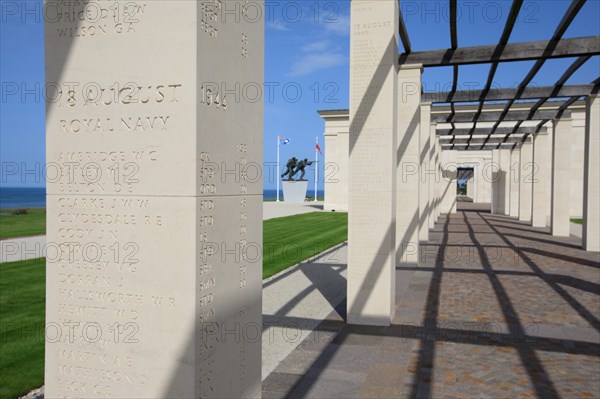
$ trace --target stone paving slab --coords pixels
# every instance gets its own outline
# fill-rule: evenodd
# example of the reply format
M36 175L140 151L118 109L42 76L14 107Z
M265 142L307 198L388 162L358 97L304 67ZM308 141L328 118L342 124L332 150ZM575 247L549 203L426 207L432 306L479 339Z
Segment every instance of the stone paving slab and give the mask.
M263 381L263 398L325 398L355 397L374 398L503 397L510 398L525 397L599 398L600 392L600 254L582 251L578 237L553 238L546 229L536 229L509 217L490 214L477 204L461 203L458 213L439 220L430 236L429 245L436 248L434 256L429 256L417 267L397 267L396 310L392 326L385 328L347 325L337 314L322 323Z
M341 244L326 251L310 260L282 272L270 278L263 283L263 298L262 373L263 379L267 377L291 351L295 349L331 312L338 313L340 307L345 309L346 282L347 244ZM326 336L326 332L321 335Z

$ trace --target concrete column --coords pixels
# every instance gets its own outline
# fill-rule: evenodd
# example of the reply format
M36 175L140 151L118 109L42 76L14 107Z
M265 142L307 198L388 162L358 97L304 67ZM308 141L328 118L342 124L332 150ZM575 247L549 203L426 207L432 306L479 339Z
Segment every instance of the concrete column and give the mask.
M547 172L546 165L551 156L550 152L551 148L550 141L551 134L538 134L534 137L533 148L533 163L535 172L533 182L532 215L532 227L546 227L546 216L548 212L547 202L548 190L550 183L550 177Z
M442 177L440 189L441 189L440 208L440 214L449 214L457 212L456 211L457 181L457 174L456 151L450 150L442 151L442 161L441 165Z
M569 213L570 209L569 203L570 195L569 175L570 167L571 143L571 118L563 118L554 121L554 132L552 154L552 191L551 214L551 231L553 236L570 236L570 217Z
M46 323L59 338L45 341L45 397L111 398L230 398L235 397L256 398L261 396L262 250L255 251L262 241L263 180L240 174L223 175L216 170L235 170L238 165L263 165L263 102L246 100L221 91L242 82L252 82L261 88L264 74L264 27L262 1L253 2L253 10L260 20L227 18L215 6L206 18L207 6L198 1L131 3L125 18L136 23L104 25L102 32L72 16L110 14L114 3L45 1L53 11L62 10L64 17L45 21L45 80L63 91L46 104L46 160L63 172L47 184L47 240L60 249L46 266ZM228 332L257 331L258 338ZM66 237L63 231L78 232L77 237Z
M583 248L587 251L600 251L600 95L593 95L588 98L586 104L586 132L584 166L584 198L583 221Z
M431 127L430 121L431 109L431 103L423 103L420 107L419 145L419 156L420 160L419 177L419 224L418 241L427 241L429 238L429 215L431 212L431 207L429 185L429 179L428 172L429 168L431 143L430 139Z
M502 193L500 191L501 188L500 183L501 176L500 167L500 159L501 153L499 149L494 149L496 150L492 150L492 164L485 167L486 171L486 178L491 178L491 186L492 190L491 197L491 214L498 214L500 207L500 198Z
M472 198L474 203L476 203L480 202L480 197L479 199L480 193L480 173L479 166L480 165L477 164L473 165L473 172L472 183L473 189L471 198Z
M511 155L510 151L505 149L500 149L500 175L501 201L501 206L500 213L508 216L510 213L510 202L511 188L510 169Z
M475 193L475 168L473 171L473 175L468 179L467 180L467 186L466 195L472 199L473 199L473 202L476 202Z
M436 166L436 131L437 123L430 124L429 132L430 131L429 141L430 139L430 148L428 168L427 178L429 191L430 195L429 196L430 210L428 220L428 225L429 229L433 229L435 224L436 216L435 218L436 208L436 191L435 186L437 177Z
M584 177L585 165L584 161L585 155L585 139L586 113L584 109L583 111L571 111L571 144L570 167L570 178L569 182L570 188L570 197L569 201L570 209L569 215L572 217L582 218L583 210Z
M342 192L341 185L338 180L330 179L326 178L324 182L324 211L340 210L339 205L348 196L347 192ZM327 163L334 165L339 165L342 157L348 158L348 154L340 154L339 148L340 144L339 136L338 132L332 132L327 130L327 122L324 136L325 152L324 157Z
M397 179L396 228L396 263L414 264L418 263L419 229L421 217L419 209L420 191L419 167L420 163L420 127L421 83L422 65L402 65L398 73L397 134L397 150L398 158Z
M395 304L396 195L397 141L397 114L398 90L397 81L399 8L396 1L377 2L366 0L353 0L351 4L350 83L350 138L349 209L347 321L352 324L389 325Z
M516 148L511 151L510 163L510 207L509 216L519 218L519 199L520 177L520 148Z
M533 146L531 142L526 142L521 144L520 157L520 170L521 172L519 182L519 220L522 221L531 222L532 208L532 199L533 183L535 174L535 170L533 162Z
M435 139L436 147L436 152L435 167L436 171L435 192L435 216L436 222L441 214L440 210L441 196L442 174L441 168L442 156L442 151L439 138L436 134L436 141Z

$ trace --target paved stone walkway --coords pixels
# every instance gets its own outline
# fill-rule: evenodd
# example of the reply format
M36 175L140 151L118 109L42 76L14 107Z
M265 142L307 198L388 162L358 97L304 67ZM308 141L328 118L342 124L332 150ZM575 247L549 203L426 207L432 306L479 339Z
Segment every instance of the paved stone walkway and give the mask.
M334 311L263 381L263 398L301 397L322 398L395 398L483 397L600 398L600 254L581 251L579 237L554 238L544 229L537 229L511 218L491 214L477 204L461 203L458 213L439 221L421 255L422 261L419 267L408 268L398 267L397 274L396 312L393 326L385 328L345 325L344 315Z

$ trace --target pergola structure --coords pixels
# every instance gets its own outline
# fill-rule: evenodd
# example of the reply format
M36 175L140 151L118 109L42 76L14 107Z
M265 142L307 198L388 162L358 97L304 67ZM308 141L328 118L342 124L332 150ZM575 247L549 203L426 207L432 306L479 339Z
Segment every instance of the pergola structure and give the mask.
M452 91L423 94L422 101L437 104L443 103L450 104L450 109L437 115L434 121L450 123L453 129L446 133L455 136L466 134L463 130L453 134L456 122L468 122L473 124L467 133L468 137L465 149L483 149L492 143L499 149L503 143L507 143L511 134L520 133L519 128L524 121L538 121L538 128L552 120L562 116L568 117L567 108L578 100L598 92L600 79L597 79L589 85L565 85L569 78L594 55L600 54L600 37L596 36L564 39L562 37L587 0L574 0L566 11L550 40L515 43L508 42L523 3L523 0L514 0L500 39L496 45L479 46L459 48L456 23L457 17L457 0L450 0L450 23L451 49L413 52L408 33L400 10L399 33L405 52L399 55L399 64L422 64L424 68L447 66L453 66L453 80ZM536 61L526 76L517 88L493 89L492 84L499 62L530 61ZM490 70L483 90L457 91L459 65L490 64ZM553 86L536 87L528 86L547 60L555 58L576 58ZM487 138L482 142L472 138L478 133L477 124L484 121L494 121L493 127L487 130ZM485 114L485 104L490 102L506 101L503 111ZM534 100L527 111L510 112L514 103L521 100ZM540 108L553 99L569 98L556 105L556 111L538 112ZM477 109L462 116L459 103L472 103L477 102ZM518 121L511 129L504 129L501 133L497 132L503 121ZM505 137L500 143L491 139L494 134L501 134ZM523 132L523 140L538 131ZM449 149L455 149L455 141L451 140L452 145ZM519 144L514 142L513 148Z
M564 38L565 33L584 5L586 0L573 0L549 40L513 43L509 40L523 4L523 0L514 0L498 43L483 46L459 47L457 29L457 0L449 0L451 48L426 51L414 51L398 2L353 0L351 6L350 110L319 111L326 122L326 158L338 164L341 173L336 174L335 206L344 209L344 197L349 211L348 322L362 324L389 324L394 305L394 270L399 266L420 264L421 242L426 242L438 218L456 211L458 178L488 179L480 186L485 202L491 202L491 212L514 217L535 227L548 228L553 236L568 236L570 225L569 202L572 132L584 130L583 161L583 249L600 252L600 78L586 84L566 84L576 71L600 52L600 36ZM516 89L491 87L500 62L535 61ZM450 92L423 93L422 69L453 66L453 82ZM460 65L489 64L490 68L482 90L457 90ZM548 59L573 58L572 62L551 86L536 87L530 84ZM325 207L328 207L328 186L325 182ZM398 51L401 43L405 52Z

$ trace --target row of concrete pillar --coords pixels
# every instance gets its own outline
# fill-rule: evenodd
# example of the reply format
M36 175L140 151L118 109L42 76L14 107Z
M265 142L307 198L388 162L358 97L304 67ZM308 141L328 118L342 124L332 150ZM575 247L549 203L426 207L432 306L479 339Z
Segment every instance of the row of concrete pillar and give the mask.
M349 225L348 290L348 323L388 325L394 312L396 267L419 264L419 242L428 239L429 230L440 215L456 211L457 151L442 151L431 121L431 104L421 104L422 78L422 65L398 65L398 31L399 15L397 2L378 2L355 0L351 3L351 27L349 169L348 196ZM552 202L551 210L552 232L556 235L568 235L569 219L567 200L569 160L562 142L568 134L564 119L555 122L552 146L552 177L542 176L543 182L535 184L520 167L530 165L550 152L541 135L537 137L536 151L526 142L520 150L495 152L498 163L497 176L505 177L493 185L494 211L539 223L540 215L535 207L543 189L551 182ZM599 147L598 142L599 122L598 97L588 100L586 155L584 245L591 250L598 250ZM516 163L520 177L514 183L506 177Z
M540 228L550 226L551 235L558 236L570 236L571 182L571 145L573 125L570 118L561 118L553 122L549 133L535 135L532 142L525 142L513 149L498 149L492 151L492 161L496 169L495 176L492 180L492 213L508 215ZM600 218L599 203L600 165L598 160L600 156L600 98L596 95L588 97L586 104L584 159L582 248L588 251L600 251Z

